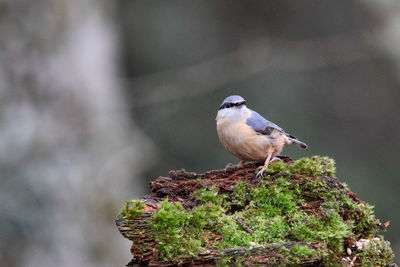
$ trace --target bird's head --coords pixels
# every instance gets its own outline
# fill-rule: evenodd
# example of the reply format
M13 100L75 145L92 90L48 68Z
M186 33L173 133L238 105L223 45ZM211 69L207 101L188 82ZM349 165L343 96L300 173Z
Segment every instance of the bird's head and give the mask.
M240 117L246 112L247 108L245 104L245 99L242 97L238 95L233 95L224 99L219 108L218 111L217 120L219 116L220 117Z

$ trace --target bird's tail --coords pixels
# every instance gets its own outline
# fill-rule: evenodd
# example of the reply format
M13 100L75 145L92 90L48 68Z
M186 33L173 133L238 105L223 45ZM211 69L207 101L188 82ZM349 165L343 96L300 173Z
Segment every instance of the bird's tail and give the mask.
M288 136L288 138L292 143L296 144L299 148L306 149L308 146L304 143L297 139L295 138L297 137L292 136Z

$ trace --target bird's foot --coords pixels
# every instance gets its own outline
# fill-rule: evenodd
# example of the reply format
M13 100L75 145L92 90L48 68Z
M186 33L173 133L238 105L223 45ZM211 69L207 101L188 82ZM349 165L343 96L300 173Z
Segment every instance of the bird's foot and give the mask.
M272 154L271 150L270 152L269 150L268 155L263 166L261 168L257 173L256 176L256 178L264 176L263 175L263 174L268 167L269 165Z
M236 169L237 167L237 165L230 163L228 163L225 168L225 170L224 168L225 173L232 169Z
M257 168L258 171L256 175L256 178L262 177L263 175L263 174L268 167L268 165L264 166L266 165L262 166L259 166L261 167Z
M245 161L241 161L240 163L236 164L228 163L225 168L224 171L225 169L225 173L226 172L231 169L236 169L234 170L244 168L245 164Z
M243 168L244 168L245 164L245 161L243 160L238 164L236 166L238 169Z
M278 157L273 157L271 161L269 162L282 161L282 159Z

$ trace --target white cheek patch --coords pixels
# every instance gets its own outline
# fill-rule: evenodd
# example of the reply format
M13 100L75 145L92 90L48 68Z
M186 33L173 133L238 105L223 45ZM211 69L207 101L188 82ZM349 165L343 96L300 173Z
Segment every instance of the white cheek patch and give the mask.
M219 120L223 120L226 122L232 123L236 123L245 119L246 117L247 119L248 114L247 110L245 106L240 107L242 108L238 108L232 107L234 108L229 108L223 109L218 111L216 119Z

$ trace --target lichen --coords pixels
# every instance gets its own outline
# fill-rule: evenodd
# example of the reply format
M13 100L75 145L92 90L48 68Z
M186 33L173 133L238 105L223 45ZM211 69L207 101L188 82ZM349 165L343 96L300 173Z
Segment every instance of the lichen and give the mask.
M302 158L292 163L272 162L256 186L242 181L236 183L229 194L223 193L216 187L198 189L190 196L198 205L191 209L186 209L179 203L170 203L167 198L159 205L150 222L151 233L157 244L157 255L160 261L176 260L183 257L195 257L199 252L207 250L218 250L237 247L249 247L255 244L259 246L289 242L300 242L310 244L316 242L325 246L323 250L318 252L307 246L296 246L291 249L283 249L277 257L278 263L296 264L319 256L326 266L340 265L342 257L346 256L346 239L373 238L379 230L379 221L374 216L372 206L360 203L350 197L349 190L346 185L341 184L333 177L336 170L334 160L327 157L314 156L310 158ZM393 254L388 243L381 238L382 242L357 253L357 263L363 266L371 263L382 266L391 263ZM140 202L128 202L121 213L130 218L136 217L142 209ZM236 259L221 258L218 264L222 266L230 264ZM252 232L238 222L238 217Z

